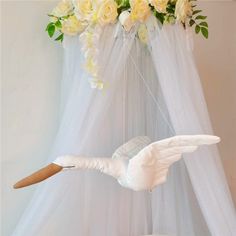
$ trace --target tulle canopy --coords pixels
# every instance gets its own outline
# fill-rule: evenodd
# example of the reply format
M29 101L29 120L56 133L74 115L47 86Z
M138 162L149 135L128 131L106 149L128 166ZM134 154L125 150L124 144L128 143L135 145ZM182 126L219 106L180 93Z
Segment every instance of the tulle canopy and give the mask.
M89 82L91 78L84 68L85 61L79 36L73 37L66 37L64 43L64 68L62 86L62 111L60 127L48 162L54 160L57 156L67 154L81 155L89 157L100 156L111 156L117 147L136 136L147 136L154 141L177 134L213 134L199 78L192 54L190 39L181 25L177 24L173 25L159 26L151 16L146 25L148 33L148 40L146 45L137 36L137 28L133 28L128 34L119 24L106 26L101 31L97 47L99 55L98 63L100 76L104 84L103 90L92 89ZM236 223L235 212L218 153L217 148L213 146L199 149L195 154L186 155L183 160L173 165L170 170L167 182L159 186L151 192L145 191L137 192L123 188L113 179L102 174L89 171L66 171L39 185L37 190L14 232L13 236L47 236L52 235L63 236L67 235L74 236L136 236L148 234L158 234L185 236L203 236L207 235L222 236L231 236L236 235Z

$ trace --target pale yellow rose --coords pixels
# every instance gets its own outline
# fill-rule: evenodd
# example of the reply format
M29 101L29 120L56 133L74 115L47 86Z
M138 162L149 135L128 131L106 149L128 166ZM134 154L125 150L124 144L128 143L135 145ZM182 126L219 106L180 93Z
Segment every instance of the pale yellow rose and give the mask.
M101 80L94 78L94 79L90 81L91 88L96 89L102 90L104 87L104 82Z
M134 21L138 21L143 22L147 19L150 14L150 9L148 0L130 0L131 10L131 19Z
M98 49L94 48L86 48L88 49L84 51L84 55L85 59L89 59L87 58L93 59L94 63L96 60L96 58L98 54Z
M123 11L119 16L119 20L121 24L127 32L130 31L134 24L134 21L132 21L130 12L128 11Z
M166 11L167 5L169 0L149 0L149 3L154 7L157 12L162 13L166 13Z
M89 50L91 51L89 52L94 52L94 53L98 51L98 46L100 37L102 30L101 30L99 25L95 25L97 26L89 26L80 34L79 39L82 44L82 51L86 52L85 53Z
M114 23L116 21L118 14L117 10L118 6L116 2L113 0L105 0L101 2L98 8L97 15L97 19L100 25L105 25L110 23Z
M93 0L75 0L73 1L75 9L74 12L78 19L83 20L90 20L92 18L94 11L94 5L95 1Z
M69 0L64 0L58 3L58 4L53 10L51 14L57 17L67 16L68 15L72 13L73 11L73 5L71 1Z
M177 0L176 4L175 13L176 18L178 21L185 22L185 21L187 17L192 15L192 6L191 2L188 1L190 0Z
M142 24L141 24L138 29L138 36L141 42L145 44L147 44L148 40L148 33L146 25Z
M88 57L87 59L86 57L85 70L90 73L93 77L96 77L97 76L98 68L97 64L94 59L93 57Z
M94 47L94 41L93 32L91 32L87 30L83 32L80 36L80 40L83 44L83 47L85 51Z
M80 32L82 32L86 26L86 23L78 20L76 16L74 15L72 16L69 17L69 18L62 22L62 27L61 31L66 34L69 35L73 36L79 33Z

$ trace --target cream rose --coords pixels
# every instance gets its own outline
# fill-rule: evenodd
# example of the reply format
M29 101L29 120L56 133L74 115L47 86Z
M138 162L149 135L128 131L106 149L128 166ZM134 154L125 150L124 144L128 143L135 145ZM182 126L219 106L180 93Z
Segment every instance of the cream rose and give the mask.
M131 18L134 22L135 21L139 20L137 21L143 22L147 19L150 14L150 9L148 0L130 0L131 10Z
M114 23L115 22L118 15L117 9L118 7L117 3L113 0L104 0L103 2L102 0L98 8L97 15L97 19L100 25L102 25L102 26L110 23Z
M149 3L154 7L157 12L162 13L166 13L166 11L167 5L169 0L149 0Z
M62 27L61 31L66 34L69 35L73 36L79 33L80 32L82 32L86 26L86 23L78 20L76 16L74 15L72 16L71 16L62 23Z
M192 7L191 2L188 1L190 0L177 0L176 4L175 13L176 18L178 21L185 22L185 21L187 17L192 15Z
M85 20L90 20L92 18L94 11L94 2L96 1L90 0L74 0L73 2L75 9L75 15L76 15L78 19Z
M67 16L68 15L72 13L73 9L73 5L71 1L69 0L64 0L58 3L58 4L53 10L51 14L57 17Z
M130 12L128 11L124 11L120 14L119 19L119 20L121 24L127 32L130 31L134 24L134 21L132 21Z

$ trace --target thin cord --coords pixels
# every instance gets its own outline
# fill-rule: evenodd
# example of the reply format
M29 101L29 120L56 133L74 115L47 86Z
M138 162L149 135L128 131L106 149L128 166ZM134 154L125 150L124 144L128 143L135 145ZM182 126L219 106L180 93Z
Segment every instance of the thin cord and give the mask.
M154 102L157 106L160 112L167 124L170 129L170 130L174 136L175 134L175 132L173 128L169 122L167 118L161 108L157 100L153 94L146 81L139 69L134 60L132 56L131 55L130 53L129 55L130 57L132 62L134 65L136 69L136 70L142 79L144 83L145 86L150 94L150 95L152 98Z
M126 106L126 93L125 95L126 91L125 90L126 86L125 85L126 75L125 71L127 70L124 70L123 81L122 80L123 84L123 90L122 88L123 92L123 105L122 103L123 110L122 108L123 112L123 118L122 116L123 122L122 121L123 125L123 132L122 130L123 134L123 142L127 141L125 140L126 136L125 132L126 128L126 122L125 118L126 118L125 116L126 108L125 104Z

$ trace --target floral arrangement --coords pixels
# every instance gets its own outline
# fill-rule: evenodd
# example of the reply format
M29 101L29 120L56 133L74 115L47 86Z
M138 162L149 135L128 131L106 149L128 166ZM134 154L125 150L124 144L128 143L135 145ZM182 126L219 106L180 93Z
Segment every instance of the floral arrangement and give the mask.
M46 28L49 36L57 41L63 41L64 35L74 36L80 34L80 38L84 46L83 49L86 60L85 68L93 78L91 82L92 87L102 89L104 85L102 81L99 78L99 73L97 63L97 58L98 54L96 46L101 28L108 24L114 24L119 21L125 31L129 32L134 25L139 23L137 34L141 42L146 43L147 41L147 30L144 23L152 13L162 25L167 24L173 24L180 22L184 28L188 26L195 27L195 31L198 35L199 31L206 38L208 38L208 25L206 21L207 16L201 15L202 10L196 9L195 0L62 0L52 11L49 15L50 21Z
M69 35L76 35L84 30L87 26L97 24L103 26L107 24L114 24L118 19L126 31L130 30L136 22L144 22L152 13L161 24L173 24L176 22L181 22L185 28L188 24L190 27L195 26L195 32L197 33L201 32L204 37L208 39L208 25L206 21L207 16L200 15L202 10L195 9L197 5L193 5L196 0L61 0L49 15L50 19L50 22L47 26L46 30L51 38L57 32L60 34L54 39L57 41L63 41L64 34Z

